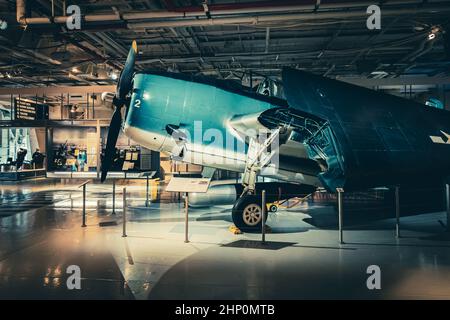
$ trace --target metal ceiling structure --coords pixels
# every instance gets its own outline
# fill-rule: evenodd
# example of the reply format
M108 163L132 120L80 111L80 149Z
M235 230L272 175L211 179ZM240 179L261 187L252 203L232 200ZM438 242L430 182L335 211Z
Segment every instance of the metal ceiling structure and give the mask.
M248 73L279 77L281 68L285 66L300 68L331 77L396 78L408 76L446 77L450 75L450 0L420 0L348 1L342 0L254 1L210 0L205 2L197 0L85 0L81 1L45 0L0 0L0 20L7 22L7 27L0 29L0 87L74 85L100 85L113 84L133 39L137 39L139 47L138 69L160 69L215 76L221 78L241 78L244 82ZM370 30L366 27L367 7L377 3L381 8L381 30ZM81 29L69 30L66 25L67 18L66 9L71 4L78 5L82 13Z

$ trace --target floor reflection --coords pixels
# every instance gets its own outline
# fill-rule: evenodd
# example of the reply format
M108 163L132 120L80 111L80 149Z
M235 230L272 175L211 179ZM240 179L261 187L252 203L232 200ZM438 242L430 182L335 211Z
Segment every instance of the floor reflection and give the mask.
M283 209L269 217L267 223L273 231L265 236L270 246L260 245L260 234L233 235L227 229L231 225L230 206L192 209L189 213L189 244L184 244L184 208L178 203L152 203L149 208L145 206L145 185L128 185L127 238L122 238L122 194L116 195L116 215L112 214L111 185L88 185L88 197L86 201L87 227L81 228L82 194L76 183L64 184L43 180L15 185L0 185L0 299L209 299L216 298L233 299L375 298L415 298L450 299L450 240L442 236L442 228L437 221L446 217L443 212L402 217L402 239L394 239L394 218L385 219L392 213L383 211L378 219L360 219L369 212L354 207L346 214L344 238L347 244L339 245L337 240L335 207L332 202L312 201L291 209ZM367 265L378 264L383 272L383 291L368 291L365 286ZM69 275L66 271L71 264L81 268L81 290L68 290L66 283Z

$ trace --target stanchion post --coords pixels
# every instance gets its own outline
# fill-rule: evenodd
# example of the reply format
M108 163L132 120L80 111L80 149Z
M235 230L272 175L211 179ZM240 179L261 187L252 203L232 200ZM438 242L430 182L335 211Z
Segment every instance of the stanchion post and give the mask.
M113 179L113 189L112 206L112 214L114 215L116 214L115 210L115 206L116 190L116 179Z
M145 206L148 207L149 205L149 176L147 173L146 182L146 199Z
M82 188L83 196L83 205L82 222L82 227L86 227L86 183L85 183Z
M126 230L126 212L127 214L126 206L127 208L126 199L126 189L124 186L123 191L123 215L122 219L123 225L123 232L122 237L127 237Z
M265 224L266 206L266 192L264 189L262 192L262 204L261 208L262 212L262 233L262 244L264 244L266 243L265 238Z
M185 241L183 242L188 243L189 243L188 225L188 213L189 207L188 192L186 192L185 197Z
M400 238L400 212L399 191L399 187L397 186L395 186L395 204L396 222L396 238Z
M342 197L344 190L341 188L337 188L336 190L338 194L338 212L339 232L339 242L340 244L344 244L343 235L343 197Z
M446 186L446 206L447 220L447 224L446 226L447 232L450 232L450 183L447 183Z

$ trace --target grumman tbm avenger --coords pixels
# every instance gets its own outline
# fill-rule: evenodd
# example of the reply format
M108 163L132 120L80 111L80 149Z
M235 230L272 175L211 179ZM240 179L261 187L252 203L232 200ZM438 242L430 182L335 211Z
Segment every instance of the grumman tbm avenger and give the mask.
M263 217L260 192L266 188L269 202L309 194L319 187L335 193L338 187L348 192L383 186L408 186L412 185L431 186L441 185L450 175L450 112L426 106L412 101L286 67L282 73L282 89L285 99L251 90L232 81L177 73L154 71L134 72L134 64L137 51L134 41L119 79L113 102L115 110L111 120L105 153L102 162L102 182L106 178L115 150L116 141L121 130L130 138L151 150L165 152L185 162L242 173L242 184L232 210L233 223L242 230L260 230ZM270 183L257 182L259 176L272 178ZM124 122L122 119L122 109L125 105Z

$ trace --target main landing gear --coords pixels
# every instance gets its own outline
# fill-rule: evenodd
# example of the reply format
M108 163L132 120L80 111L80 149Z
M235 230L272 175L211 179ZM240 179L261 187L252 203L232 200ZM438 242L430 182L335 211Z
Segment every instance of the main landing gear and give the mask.
M236 202L233 207L232 212L232 218L234 223L236 227L245 232L261 232L263 212L261 205L261 196L250 194L245 194L240 197ZM267 220L267 210L265 210L264 220Z
M232 211L232 218L236 227L243 231L250 232L260 232L262 228L262 219L266 220L268 209L274 210L272 207L266 208L263 214L262 205L262 200L261 195L256 192L255 188L257 176L261 169L267 166L277 150L269 150L271 143L279 137L281 127L271 131L269 135L264 137L250 137L248 153L246 159L246 165L242 181L244 190L241 196L234 205Z

